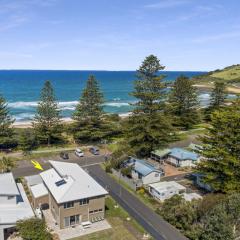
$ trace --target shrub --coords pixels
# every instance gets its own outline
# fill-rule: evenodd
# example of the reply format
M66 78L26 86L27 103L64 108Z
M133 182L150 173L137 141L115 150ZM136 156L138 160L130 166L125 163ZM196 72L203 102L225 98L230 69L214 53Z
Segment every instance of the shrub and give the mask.
M52 240L52 237L50 233L48 232L46 224L44 220L33 217L34 218L32 218L25 220L21 220L17 222L16 228L23 240Z

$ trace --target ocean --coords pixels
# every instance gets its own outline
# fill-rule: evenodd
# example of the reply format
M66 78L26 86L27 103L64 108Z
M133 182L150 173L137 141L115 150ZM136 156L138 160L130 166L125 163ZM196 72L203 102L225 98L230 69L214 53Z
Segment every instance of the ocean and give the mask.
M105 99L104 110L109 113L125 114L132 111L132 107L130 104L137 100L128 94L133 90L133 83L136 78L136 71L80 71L50 70L0 70L0 93L4 96L7 101L10 112L17 122L28 122L33 118L39 98L40 92L46 80L50 80L54 86L56 97L64 118L70 118L78 101L87 79L90 74L93 74L98 80ZM165 71L161 71L162 74L166 75L165 81L174 81L179 75L183 74L190 77L204 73L202 72L193 72ZM199 97L202 104L206 104L209 98L209 94L206 92L200 92Z

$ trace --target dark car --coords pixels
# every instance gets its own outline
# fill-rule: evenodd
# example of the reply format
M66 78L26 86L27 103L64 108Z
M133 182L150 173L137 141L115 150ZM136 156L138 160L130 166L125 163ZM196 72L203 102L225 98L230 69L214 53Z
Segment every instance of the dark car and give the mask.
M60 155L61 158L64 159L69 159L69 156L67 152L61 152Z
M100 151L98 147L93 146L89 148L89 151L94 155L99 155L100 153Z

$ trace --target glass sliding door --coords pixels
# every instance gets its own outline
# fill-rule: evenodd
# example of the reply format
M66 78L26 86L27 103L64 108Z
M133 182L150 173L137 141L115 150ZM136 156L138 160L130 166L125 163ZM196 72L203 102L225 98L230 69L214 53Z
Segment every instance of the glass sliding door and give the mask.
M67 227L76 225L80 223L80 215L72 215L74 216L66 217L64 219L64 227Z
M70 225L70 217L65 217L64 220L64 227L69 227Z

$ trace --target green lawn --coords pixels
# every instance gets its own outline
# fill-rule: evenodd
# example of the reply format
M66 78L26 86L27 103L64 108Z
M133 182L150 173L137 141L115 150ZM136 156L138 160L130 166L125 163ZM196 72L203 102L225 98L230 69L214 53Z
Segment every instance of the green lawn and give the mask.
M110 197L109 196L106 200L106 218L111 225L112 227L111 229L105 230L77 238L71 239L72 240L136 240L142 237L144 232L144 230L135 220L131 219L131 218L126 211L119 206L116 209L116 202ZM127 220L128 217L131 220Z

